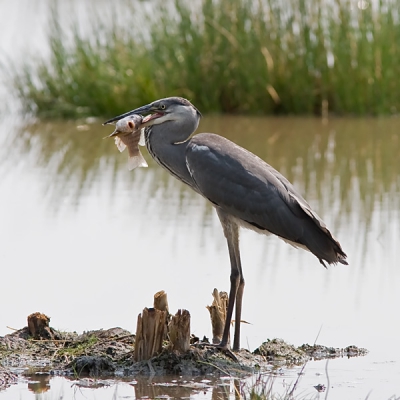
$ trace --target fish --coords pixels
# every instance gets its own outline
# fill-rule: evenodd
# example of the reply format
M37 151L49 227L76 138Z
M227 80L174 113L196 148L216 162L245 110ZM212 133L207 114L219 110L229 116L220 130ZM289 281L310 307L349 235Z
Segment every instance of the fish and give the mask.
M116 122L115 130L109 135L104 138L115 138L115 143L119 151L123 152L127 147L129 156L128 159L128 168L130 171L138 167L148 167L147 163L140 151L139 146L145 146L143 129L141 129L143 118L141 115L133 114L122 119Z

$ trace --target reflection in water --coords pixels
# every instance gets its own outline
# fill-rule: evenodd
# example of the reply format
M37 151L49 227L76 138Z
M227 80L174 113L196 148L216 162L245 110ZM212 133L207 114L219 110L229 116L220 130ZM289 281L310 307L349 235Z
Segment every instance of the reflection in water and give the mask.
M164 377L155 377L151 379L147 378L142 378L136 379L138 383L134 386L135 396L138 399L145 398L149 398L153 399L166 397L167 398L190 398L191 394L202 391L207 392L212 388L204 382L201 382L204 378L197 378L193 379L189 377L186 380L178 376L176 377L168 377L168 380Z
M72 203L78 205L82 196L89 192L95 184L100 183L111 200L119 189L117 180L122 179L134 189L135 195L144 195L148 198L156 197L160 190L172 195L174 200L171 204L175 210L180 207L188 195L182 185L170 182L169 175L152 163L152 168L137 170L130 174L126 161L126 153L120 155L112 141L103 139L113 127L102 127L100 122L79 125L75 122L62 122L38 124L22 128L15 134L8 136L2 150L2 159L15 166L17 159L26 168L37 168L46 175L44 191L48 205L56 212L61 206L65 198L73 198ZM6 168L0 168L0 175L10 173ZM145 157L150 161L150 157L145 150Z
M39 394L47 392L50 388L50 384L51 376L46 373L44 374L36 374L29 379L28 380L28 390L36 394Z
M114 398L157 399L188 399L207 398L215 400L241 399L250 392L250 385L247 378L238 378L209 376L205 377L178 376L160 376L110 379L85 379L78 380L72 377L56 377L46 374L40 374L26 375L27 390L34 392L37 400L61 398L70 398L72 392L74 400L80 399L91 398L91 392L96 388L102 388L94 397L99 400ZM257 379L260 384L271 384L276 378L266 375L261 378L261 374ZM46 393L52 385L50 396ZM285 375L287 378L292 375ZM61 397L56 397L56 393ZM280 376L279 380L284 379Z
M370 218L375 201L383 201L388 194L389 205L398 206L393 195L399 188L398 166L400 155L400 136L397 119L370 120L338 119L323 125L318 119L294 118L288 119L268 118L226 117L206 117L202 122L198 131L215 132L227 137L258 155L281 172L305 194L308 199L315 200L330 206L339 198L342 212L350 213L357 195L366 217ZM91 187L95 180L104 179L104 173L109 174L108 179L114 180L120 166L126 160L118 155L113 145L108 141L100 140L113 128L100 126L100 122L78 125L72 122L37 124L23 128L14 135L8 135L8 141L3 148L4 156L30 157L32 162L47 169L56 179L52 180L60 189L68 185L75 185L77 200L83 191ZM169 176L157 167L153 173L157 174L152 186L150 196L161 185L168 185ZM131 174L132 181L137 178L136 171ZM61 196L64 192L55 190ZM110 188L115 191L111 181Z
M234 117L205 117L198 131L218 132L260 156L286 176L302 193L324 219L331 218L332 222L328 224L333 232L338 232L350 223L356 223L367 236L375 212L386 213L400 209L399 187L400 137L396 119L371 120L337 119L323 125L319 119L294 118L290 119ZM24 128L17 134L8 136L9 141L3 148L4 156L19 158L45 170L48 185L45 189L49 205L56 210L65 196L73 197L77 205L82 194L90 190L96 182L101 182L111 198L116 194L118 177L129 181L132 188L149 198L156 197L159 190L164 190L167 197L173 199L172 203L163 203L163 207L170 205L178 212L185 212L181 208L187 197L192 198L196 194L182 185L171 181L171 177L151 160L149 170L127 172L126 158L119 155L112 143L100 139L110 132L110 127L102 127L99 122L79 125L69 122L35 125ZM384 235L384 224L378 230ZM3 168L0 173L8 172Z

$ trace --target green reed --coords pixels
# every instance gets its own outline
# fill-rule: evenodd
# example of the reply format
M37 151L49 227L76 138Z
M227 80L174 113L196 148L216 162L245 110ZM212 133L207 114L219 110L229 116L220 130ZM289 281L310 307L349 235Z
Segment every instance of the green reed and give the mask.
M41 117L111 116L161 97L177 95L189 98L204 112L263 114L337 114L370 115L394 114L400 111L400 17L396 0L381 0L372 6L369 1L343 0L201 0L197 8L190 3L176 0L158 8L153 15L144 14L136 5L135 14L140 13L142 21L126 26L102 23L98 17L91 20L92 34L84 37L76 26L71 27L74 37L66 44L66 35L59 26L57 12L53 13L49 38L52 58L38 61L16 68L11 80L25 109Z

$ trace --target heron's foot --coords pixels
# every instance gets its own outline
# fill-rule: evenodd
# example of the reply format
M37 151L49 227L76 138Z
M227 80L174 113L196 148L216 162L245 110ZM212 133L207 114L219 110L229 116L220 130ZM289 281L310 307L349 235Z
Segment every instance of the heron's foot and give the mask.
M217 345L216 346L217 350L218 349L227 356L236 362L239 363L239 361L235 355L229 347L228 345L223 346Z
M239 361L235 355L230 348L228 344L220 344L222 343L217 344L213 344L206 342L199 342L194 344L193 345L193 346L201 348L209 347L210 348L216 349L226 355L226 356L239 363Z

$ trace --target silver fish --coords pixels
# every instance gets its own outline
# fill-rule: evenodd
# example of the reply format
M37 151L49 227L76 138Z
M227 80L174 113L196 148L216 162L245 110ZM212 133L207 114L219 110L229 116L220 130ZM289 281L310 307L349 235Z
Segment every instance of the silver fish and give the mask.
M116 127L113 133L106 137L107 138L114 137L117 148L121 152L128 148L129 157L128 160L128 167L130 171L138 167L148 167L147 163L140 152L139 145L144 146L144 135L141 128L142 122L142 116L135 114L133 114L116 122Z

